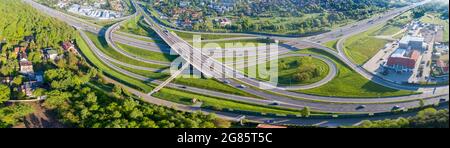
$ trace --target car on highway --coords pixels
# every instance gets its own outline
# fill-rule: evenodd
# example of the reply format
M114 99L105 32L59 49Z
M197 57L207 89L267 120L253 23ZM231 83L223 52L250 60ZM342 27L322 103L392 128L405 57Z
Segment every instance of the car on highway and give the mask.
M275 122L274 120L267 120L265 121L264 122L264 123L269 124L271 124Z
M231 82L227 80L224 80L223 83L226 84L230 84Z
M397 105L393 107L392 110L395 111L403 110L405 109L401 107Z
M361 105L357 107L356 110L361 110L367 108L367 106L365 105Z
M281 104L279 102L275 101L274 101L269 105L275 106L279 106Z
M448 101L444 98L441 98L440 101L441 103L446 102Z

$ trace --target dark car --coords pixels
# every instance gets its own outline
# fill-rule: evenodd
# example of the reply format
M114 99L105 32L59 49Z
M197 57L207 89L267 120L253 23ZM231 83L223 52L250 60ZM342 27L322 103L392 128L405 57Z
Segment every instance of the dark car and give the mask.
M264 122L264 123L269 124L271 124L275 122L274 120L267 120L265 121Z
M393 107L392 110L395 111L402 110L402 107L401 107L397 105Z
M247 88L247 86L243 85L240 85L236 87L240 88Z
M281 103L275 101L273 102L269 105L275 106L279 106L280 104Z
M441 103L446 102L448 101L444 98L441 98L440 101Z
M356 110L361 110L367 108L367 106L365 105L361 105L357 107Z

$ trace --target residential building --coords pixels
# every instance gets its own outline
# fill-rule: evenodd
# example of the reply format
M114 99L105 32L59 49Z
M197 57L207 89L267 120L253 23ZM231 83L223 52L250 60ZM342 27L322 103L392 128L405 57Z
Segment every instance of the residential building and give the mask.
M55 60L57 58L58 54L56 50L49 49L45 49L47 50L44 50L44 54L46 59L54 61L52 60Z
M436 62L436 68L437 68L441 71L443 75L448 75L449 73L449 64L444 62L445 61L439 60Z
M28 97L34 97L33 92L34 92L36 88L36 84L35 83L37 82L31 81L27 82L26 82L22 84L19 88L19 91L23 93Z
M13 77L8 77L10 76L6 77L0 77L1 83L3 84L10 85L13 80Z
M73 43L69 42L65 41L67 42L63 42L62 44L62 48L67 52L70 52L75 54L78 55L78 52L75 47Z
M22 61L21 59L19 63L20 67L20 72L21 74L30 75L34 74L33 66L32 62L28 61L29 60L22 59Z

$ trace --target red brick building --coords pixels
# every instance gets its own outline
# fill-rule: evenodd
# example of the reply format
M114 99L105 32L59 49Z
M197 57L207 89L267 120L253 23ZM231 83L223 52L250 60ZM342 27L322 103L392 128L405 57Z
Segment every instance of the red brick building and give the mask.
M410 72L416 67L416 63L417 63L420 57L420 52L416 50L412 50L402 49L399 48L394 52L388 60L387 65L389 67L397 71L406 71Z

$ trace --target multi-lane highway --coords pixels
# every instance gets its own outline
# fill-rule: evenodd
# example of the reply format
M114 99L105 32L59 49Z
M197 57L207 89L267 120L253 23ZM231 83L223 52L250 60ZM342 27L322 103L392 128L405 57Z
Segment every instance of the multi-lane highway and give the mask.
M270 93L252 88L243 88L241 89L264 98L269 98L272 100L264 100L245 97L235 96L227 94L194 88L167 83L168 87L180 89L184 88L189 91L216 96L233 100L246 102L256 104L268 104L274 101L280 102L280 107L297 108L309 106L315 110L331 112L386 112L391 110L394 105L398 105L409 108L418 106L418 98L429 98L425 100L426 104L434 104L443 100L442 98L448 100L448 85L446 91L441 91L446 88L433 88L433 91L429 91L430 88L419 88L408 86L390 84L379 78L374 76L352 62L341 52L336 52L317 43L329 41L342 37L342 34L351 35L361 32L375 25L381 24L390 19L407 10L414 8L419 5L413 5L385 13L384 15L371 20L362 21L352 26L347 26L325 34L308 38L292 38L273 36L259 36L262 37L270 37L279 40L285 41L292 48L282 48L277 54L281 55L291 52L293 48L299 45L305 45L324 50L332 54L359 73L365 77L378 83L386 86L401 89L413 89L417 90L421 89L425 94L401 97L381 98L368 99L360 98L351 98L325 97L302 94L286 91L286 88L275 88L268 90L273 93ZM157 24L153 20L142 8L134 3L137 8L136 10L144 15L144 19L167 44L183 58L195 67L203 72L212 76L221 77L225 75L239 75L243 76L243 74L237 71L194 48L188 43ZM169 53L168 48L157 48L162 46L161 45L137 39L140 36L132 35L127 35L126 33L114 32L120 22L107 29L101 27L71 16L62 13L36 3L31 0L23 0L36 8L75 27L91 32L102 34L104 33L108 42L114 49L123 54L135 59L140 59L116 47L114 41L124 44L158 52ZM124 66L133 67L102 54L100 50L96 50L93 44L89 43L88 39L84 37L99 58L110 67L120 72L139 79L145 80L148 78L121 69L110 62ZM231 79L230 85L238 86L242 83L254 86L260 86L261 82L246 77L238 79ZM337 71L331 71L329 77L312 87L316 87L324 84L332 79L331 75ZM204 68L204 63L208 63L211 65L219 65L223 70L214 69L209 67ZM359 110L355 109L364 104L367 108ZM156 85L164 82L154 81ZM151 63L156 61L146 61ZM134 68L143 68L139 67L134 66ZM307 40L307 39L315 41L313 42ZM341 43L337 45L342 47Z

